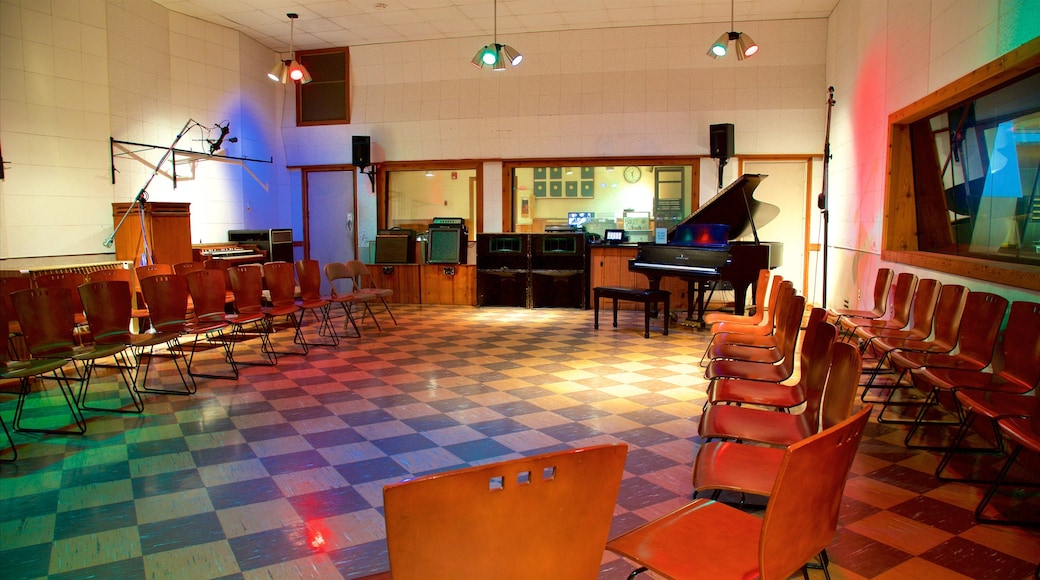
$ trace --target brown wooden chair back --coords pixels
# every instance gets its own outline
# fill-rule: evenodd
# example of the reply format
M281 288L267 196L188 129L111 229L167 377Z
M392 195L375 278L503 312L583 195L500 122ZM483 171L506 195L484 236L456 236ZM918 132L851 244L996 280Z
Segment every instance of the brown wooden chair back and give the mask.
M194 318L197 323L224 322L225 318L226 290L224 273L218 270L202 268L196 268L184 275L194 308Z
M149 308L151 324L159 332L183 333L187 324L186 315L188 308L188 292L187 283L184 277L171 273L153 275L140 280L142 291Z
M235 299L235 310L240 313L258 313L262 311L263 278L261 265L257 264L237 265L227 269Z
M962 319L958 335L957 355L960 359L974 361L984 367L992 361L999 332L1004 320L1008 305L1008 300L996 294L983 292L969 292L965 305L965 315Z
M149 264L148 265L136 267L135 273L139 281L149 277L157 275L163 275L176 274L171 264Z
M1021 301L1012 302L1008 320L1003 337L1000 360L997 365L998 372L1021 384L1035 386L1040 385L1040 303Z
M295 283L294 268L292 264L282 261L276 261L263 264L263 281L269 291L271 304L275 307L295 306Z
M70 290L69 298L71 301L72 310L77 324L81 324L85 322L85 317L83 313L83 305L76 289L85 282L85 274L78 272L59 272L55 273L42 274L35 277L35 286L38 288L65 288Z
M804 387L814 384L823 384L826 380L831 353L837 338L837 331L835 326L826 322L827 311L823 308L813 308L809 316L803 338L799 359L799 383Z
M318 261L311 259L300 259L295 264L295 270L299 283L301 299L307 302L321 300L321 269Z
M332 296L336 296L355 293L358 289L356 286L352 271L346 263L336 262L330 262L324 266L324 273L331 286L331 292ZM349 287L343 289L342 286L338 292L336 282L340 280L349 280Z
M85 283L89 283L105 281L120 281L127 282L128 284L132 282L132 271L126 268L108 268L89 272L85 276Z
M391 574L395 580L453 578L527 579L532 578L596 578L612 520L627 452L626 444L612 444L562 451L430 475L384 487L384 507Z
M876 318L884 315L888 308L889 297L894 273L890 268L879 268L876 276L872 294L872 305L870 309L872 316Z
M763 580L787 578L830 545L834 540L844 487L872 407L866 406L853 416L828 429L792 445L787 449L765 513L761 532L760 551L760 576Z
M104 280L85 283L78 290L84 307L89 327L95 343L104 345L117 344L129 345L132 339L130 328L132 305L129 281L120 280Z
M73 308L73 290L62 286L29 289L16 292L11 295L15 313L21 327L27 349L33 358L58 358L71 357L76 345L74 334L75 319Z
M859 349L848 343L837 343L832 350L830 366L822 399L822 406L820 410L820 429L828 429L845 420L852 414L862 371L862 359Z
M173 265L174 273L184 276L193 271L204 269L206 266L204 262L196 262L186 262L178 263Z

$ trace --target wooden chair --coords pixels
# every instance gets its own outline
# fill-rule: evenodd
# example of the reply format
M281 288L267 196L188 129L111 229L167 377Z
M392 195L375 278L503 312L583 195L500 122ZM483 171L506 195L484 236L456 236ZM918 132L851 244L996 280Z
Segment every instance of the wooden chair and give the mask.
M975 509L975 521L984 524L1012 525L1034 527L1040 526L1040 520L1010 516L1002 517L985 515L988 507L1001 487L1006 485L1018 488L1025 486L1034 487L1040 484L1034 480L1026 483L1020 482L1009 482L1007 476L1023 450L1027 450L1035 455L1040 453L1040 416L1016 416L1004 417L997 420L998 431L1003 438L1013 443L1014 447L997 476ZM1023 511L1011 505L1006 511L1010 513ZM1035 473L1034 469L1029 471Z
M9 341L10 335L6 332L0 332L0 381L15 380L19 382L19 402L30 393L32 379L49 374L59 378L58 370L66 364L65 358L30 358L26 360L14 360L10 355L11 350ZM0 328L7 327L13 316L13 304L9 307L6 300L0 300ZM0 415L0 421L12 451L12 458L0 461L9 462L16 460L18 455L17 448L6 425ZM65 383L62 387L62 393L67 395ZM17 422L12 426L17 430ZM21 418L19 412L15 419ZM74 417L77 411L73 410Z
M359 260L351 260L346 263L348 268L355 283L355 291L363 295L370 295L376 297L383 305L385 310L390 316L395 325L398 324L387 300L389 297L393 296L393 290L376 286L374 279L365 264Z
M28 276L0 276L0 300L6 308L8 313L13 313L13 304L10 297L13 292L24 290L31 288L31 278ZM19 325L13 314L9 314L9 319L6 325L7 333L12 336L19 336L21 332ZM14 350L14 345L7 342L7 348Z
M881 402L882 406L877 422L914 423L914 418L889 417L885 414L893 407L911 407L930 403L917 398L897 398L897 393L906 393L913 385L902 385L902 379L913 369L926 367L965 370L982 370L989 365L993 357L999 331L1004 319L1008 304L1006 299L995 294L980 292L969 292L965 305L965 313L959 328L955 351L944 353L917 352L901 349L890 351L888 358L889 364L896 376L895 381L883 388L888 392L886 397L867 402Z
M330 284L331 288L330 303L339 305L343 310L348 321L354 329L356 337L361 335L359 327L353 313L354 305L360 305L363 309L363 316L365 312L372 315L372 319L378 330L382 330L368 303L376 299L376 295L357 292L355 282L351 271L345 263L333 262L324 265L324 273ZM350 287L337 289L337 281L347 280Z
M872 298L873 302L871 307L867 309L831 309L830 314L835 317L834 324L840 329L842 319L847 318L874 319L881 318L888 309L888 299L894 274L890 268L879 268L875 279Z
M311 259L300 259L294 265L299 284L300 298L296 303L301 309L301 323L304 312L311 312L318 321L318 337L329 337L329 343L314 342L315 345L338 346L339 342L339 337L332 325L330 316L331 300L321 295L321 269L318 261Z
M785 451L770 491L764 518L711 500L698 499L669 514L649 522L608 542L606 548L640 565L628 578L649 570L662 577L688 579L786 578L802 569L834 541L843 490L869 415L869 407L835 426L791 445Z
M964 417L958 430L946 450L935 471L936 477L943 481L954 481L970 483L990 483L992 478L945 474L956 454L963 453L1004 453L1004 442L997 422L1000 418L1008 416L1025 416L1040 417L1040 399L1035 388L1028 392L1020 394L992 390L965 388L954 389L957 405ZM978 446L968 447L962 446L978 418L989 419L995 441L992 446Z
M174 264L173 267L174 273L184 276L191 272L198 270L205 269L205 262L196 262L185 262Z
M109 348L111 354L117 361L115 365L129 394L133 408L128 409L121 405L116 407L87 406L89 379L98 365L98 357L88 360L85 369L86 379L81 386L77 400L80 408L97 411L140 413L144 411L144 402L135 384L135 365L126 354L132 343L129 329L131 321L131 300L129 283L124 281L99 281L82 284L78 289L85 312L95 348Z
M779 409L790 409L804 403L813 384L823 384L826 380L837 332L832 324L825 322L826 312L823 308L814 308L810 315L799 355L799 366L798 381L792 385L770 382L739 379L720 379L713 385L708 402L712 404L751 404Z
M729 439L775 445L789 445L831 426L847 418L851 414L856 393L861 361L858 349L847 343L836 343L833 348L826 382L807 385L804 410L798 414L731 405L711 405L702 413L698 426L698 433L704 440Z
M955 389L987 390L1019 394L1031 391L1040 383L1040 303L1016 301L1011 306L1007 324L992 364L986 368L979 370L931 367L912 369L910 373L913 384L917 390L926 393L926 397L904 441L908 448L946 449L946 446L911 444L919 427L935 425L960 426L964 420L963 412L957 407L957 398L950 396ZM943 410L947 405L952 408L954 420L928 418L930 411Z
M876 338L926 339L931 333L939 295L942 286L936 279L923 279L919 281L913 298L910 317L910 323L904 326L897 327L890 321L891 326L884 325L878 326L857 326L851 335L845 335L850 339L855 338L859 341L861 353L865 352L870 347L870 342Z
M133 310L130 306L132 302L130 284L129 280L111 279L104 275L102 280L88 283L80 287L79 291L86 310L94 341L99 344L121 344L126 346L133 357L128 363L131 383L127 385L136 408L139 404L143 411L143 402L140 391L156 391L146 386L149 367L155 346L168 345L179 337L179 333L163 332L155 330L138 333L131 332L129 323Z
M805 297L797 295L791 298L788 306L781 312L785 320L778 320L777 327L785 330L778 348L782 356L777 363L770 363L717 359L710 361L705 371L705 377L713 382L721 378L735 378L764 381L779 382L786 380L792 375L795 367L794 357L801 318L804 312ZM708 392L712 393L713 385L709 383Z
M755 313L748 315L741 315L718 312L713 312L705 314L704 319L704 323L710 327L718 323L726 322L731 323L757 325L765 319L766 312L765 307L768 295L770 275L770 270L766 269L761 269L757 281L754 283L755 293L753 302L755 306Z
M627 452L626 444L612 444L555 452L434 474L386 486L383 491L390 573L395 580L478 578L512 579L547 578L596 578L613 517Z
M897 275L895 284L888 298L889 307L884 316L876 318L863 318L846 316L840 318L840 329L845 336L855 335L855 330L861 327L901 329L909 325L913 300L918 282L918 278L914 273L905 272Z
M116 281L125 282L131 286L131 319L139 322L142 328L146 328L147 322L149 315L147 308L139 308L136 303L137 297L132 288L134 272L127 268L109 268L86 273L85 282L89 283L105 281Z
M73 309L72 290L65 287L49 287L18 291L11 295L15 313L19 321L28 352L37 365L44 366L52 373L49 377L43 372L21 377L19 397L14 418L14 426L17 431L59 434L86 433L86 421L76 402L76 393L72 386L72 380L80 382L82 388L83 375L67 374L63 368L77 354L88 356L89 349L78 347L74 335L75 319ZM30 377L48 378L55 380L71 412L75 426L53 427L27 427L21 422L31 391Z
M308 354L309 346L301 330L302 308L295 300L295 277L293 264L282 261L266 262L263 266L264 281L270 296L270 305L262 309L265 315L271 319L272 328L276 319L285 319L294 333L293 342L300 346L302 352L293 352L287 351L282 354Z
M184 277L194 305L193 318L188 328L206 328L205 338L207 343L215 343L223 350L225 360L231 368L231 374L203 373L192 371L189 363L189 372L198 377L238 380L239 372L238 365L234 357L235 335L240 331L242 323L237 316L225 314L226 300L225 275L220 271L203 268L191 268ZM192 344L192 353L189 360L193 359L200 341L196 340ZM227 329L231 329L231 336L227 335Z
M175 274L156 274L140 280L143 294L149 307L152 326L155 332L162 333L170 338L166 343L168 347L166 354L171 358L181 379L184 390L163 389L151 387L144 390L156 393L183 395L190 395L197 392L197 383L190 367L190 360L184 356L184 349L179 338L188 333L187 307L189 295L186 279ZM187 369L187 379L181 369L177 359L184 357ZM151 347L147 356L158 356Z
M947 353L956 348L960 326L969 292L963 285L943 285L938 297L931 333L927 338L921 339L906 337L876 337L863 346L864 357L872 357L872 368L864 370L870 376L864 384L863 399L878 377L892 370L886 370L887 360L892 351L901 350L920 352Z
M705 366L708 352L712 347L718 335L738 334L743 335L770 335L774 332L779 299L781 289L786 286L781 276L774 276L770 286L768 303L762 319L755 323L743 323L722 321L712 324L710 328L711 338L700 360L701 366ZM793 284L788 281L788 285L793 289Z
M788 315L783 309L797 306L794 296L793 286L787 298L780 301L778 315L778 327L774 334L766 336L749 336L743 340L747 343L742 344L731 340L724 340L716 343L710 350L708 355L711 360L722 359L773 364L780 362L784 356L783 348L789 333L798 333L801 320L801 311L797 318ZM822 309L814 309L809 318L808 325L826 319L826 311ZM804 309L804 300L801 305Z
M255 330L261 341L261 355L263 359L260 363L246 362L242 364L253 364L276 365L278 354L271 345L270 334L274 332L270 317L265 314L262 301L263 289L262 266L258 264L247 264L232 267L228 269L228 273L235 298L235 311L244 321L248 318L254 321ZM257 320L257 315L262 318Z

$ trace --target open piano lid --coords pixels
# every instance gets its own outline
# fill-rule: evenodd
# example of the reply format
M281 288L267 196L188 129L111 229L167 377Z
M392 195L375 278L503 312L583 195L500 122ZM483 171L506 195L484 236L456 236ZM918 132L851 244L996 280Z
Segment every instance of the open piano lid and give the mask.
M676 230L690 224L717 224L728 226L728 240L734 240L748 236L753 236L755 243L759 242L757 229L772 221L780 212L779 207L765 202L757 201L752 194L759 184L767 175L759 174L743 174L687 217L667 231L669 243L673 240Z

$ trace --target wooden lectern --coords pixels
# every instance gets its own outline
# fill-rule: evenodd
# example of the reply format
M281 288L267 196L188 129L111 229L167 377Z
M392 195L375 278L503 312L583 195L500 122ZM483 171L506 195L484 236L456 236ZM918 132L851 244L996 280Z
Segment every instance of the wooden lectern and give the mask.
M112 203L114 226L119 228L114 239L116 259L129 261L135 265L141 265L142 255L145 251L145 245L142 236L142 211L149 254L148 263L174 264L192 261L192 255L190 221L190 203L160 202L142 202L140 207L133 207L122 226L118 227L120 221L133 204L132 202Z

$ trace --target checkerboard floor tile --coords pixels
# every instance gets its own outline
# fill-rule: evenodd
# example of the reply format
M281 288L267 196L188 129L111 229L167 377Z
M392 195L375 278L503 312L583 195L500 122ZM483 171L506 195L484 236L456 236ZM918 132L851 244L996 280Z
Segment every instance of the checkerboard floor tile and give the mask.
M381 333L368 321L361 337L345 338L338 348L314 346L307 356L280 355L277 366L243 366L239 380L200 379L196 396L147 395L144 415L89 412L86 436L15 434L19 460L0 466L0 578L220 578L357 577L387 568L381 490L384 484L412 476L590 444L624 441L630 448L611 533L616 535L680 506L691 497L690 468L699 443L695 430L706 388L698 362L707 340L703 332L681 327L643 339L641 313L621 312L619 327L592 328L592 311L399 305L395 327L384 314ZM1040 534L1023 528L975 524L972 511L985 486L940 482L932 475L939 454L903 447L904 427L872 422L849 477L837 536L828 551L833 578L1028 578L1040 560ZM50 385L25 417L60 424L70 419L64 403ZM120 398L117 373L107 369L94 378L91 396L110 404ZM605 551L600 578L624 578L633 566ZM173 387L181 381L170 362L158 362L149 380ZM992 470L1002 458L981 456L954 466L963 470ZM226 372L218 350L197 357L201 371ZM15 400L10 387L0 399L0 411L11 424ZM1024 491L1013 509L1037 511L1035 491ZM259 360L255 340L237 345L237 358ZM291 334L283 331L273 337L280 350L291 350Z

